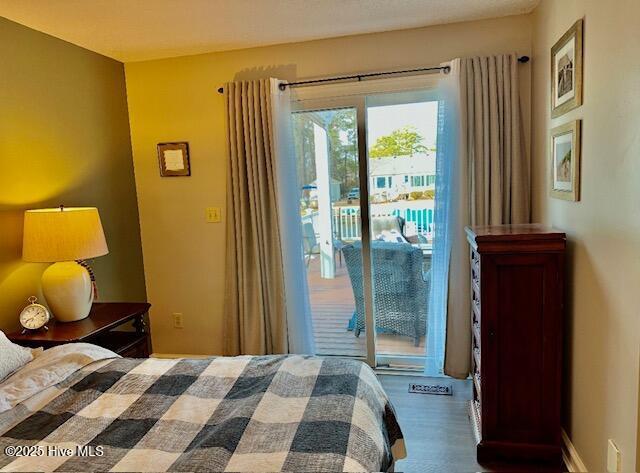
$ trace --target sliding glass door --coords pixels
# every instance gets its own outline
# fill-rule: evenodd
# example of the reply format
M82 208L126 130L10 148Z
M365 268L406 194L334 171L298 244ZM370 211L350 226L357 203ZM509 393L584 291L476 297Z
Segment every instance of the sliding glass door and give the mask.
M434 232L435 190L438 126L438 102L436 92L428 90L420 90L370 95L366 97L367 150L372 249L373 304L376 333L377 364L392 367L423 367L428 353L427 333L436 330L429 310L429 298L431 278L431 260Z
M363 295L361 285L363 272L352 267L349 275L343 250L346 245L352 245L360 240L361 230L360 216L358 204L360 196L360 179L358 149L357 109L352 107L318 110L306 110L294 113L292 117L297 164L298 185L301 191L300 216L302 224L304 257L306 266L315 341L318 354L367 358L366 336L354 337L351 320L356 308L356 299L361 299ZM354 292L351 278L355 281L358 289Z
M304 238L304 256L307 267L311 308L317 353L323 355L351 356L365 359L373 366L423 369L428 358L434 356L432 346L444 342L444 329L430 320L429 301L431 249L433 244L438 123L438 91L432 87L395 91L399 84L406 87L406 80L376 82L377 90L359 84L318 87L294 101L292 119L298 171L298 184L301 190L300 213ZM437 374L439 362L431 362L431 374Z

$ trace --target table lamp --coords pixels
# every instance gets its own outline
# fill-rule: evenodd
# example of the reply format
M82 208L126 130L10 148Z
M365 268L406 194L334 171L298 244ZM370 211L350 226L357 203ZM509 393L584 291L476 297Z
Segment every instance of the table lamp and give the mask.
M95 296L94 280L91 270L83 260L108 254L108 250L98 210L92 207L71 208L61 206L57 208L30 210L25 211L23 242L23 260L29 262L54 263L45 270L42 276L42 287L45 298L56 319L63 322L81 320L88 316Z

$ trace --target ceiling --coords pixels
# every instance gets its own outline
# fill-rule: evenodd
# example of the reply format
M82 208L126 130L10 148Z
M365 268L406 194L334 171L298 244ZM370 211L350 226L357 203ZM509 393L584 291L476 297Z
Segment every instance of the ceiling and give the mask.
M136 61L301 41L365 33L411 28L432 25L528 13L536 6L539 0L0 0L0 15L16 22L124 62Z

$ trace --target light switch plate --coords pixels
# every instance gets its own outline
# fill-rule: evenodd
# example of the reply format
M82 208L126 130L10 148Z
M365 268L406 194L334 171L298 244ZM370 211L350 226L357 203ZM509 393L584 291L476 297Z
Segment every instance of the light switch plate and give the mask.
M207 207L206 212L206 219L207 223L219 223L221 220L221 211L220 207Z
M609 439L608 442L607 467L608 472L613 473L622 473L622 462L621 455L620 451L617 446L612 439Z
M173 324L174 328L180 329L184 328L183 314L181 313L174 313L172 314L173 320Z

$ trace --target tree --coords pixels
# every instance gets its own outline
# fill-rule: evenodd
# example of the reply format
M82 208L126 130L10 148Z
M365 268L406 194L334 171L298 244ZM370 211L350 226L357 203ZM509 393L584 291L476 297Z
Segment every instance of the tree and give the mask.
M334 112L327 127L329 146L331 177L341 183L341 188L343 194L353 187L357 187L359 183L358 178L357 129L357 119L355 109L339 109Z
M358 186L358 168L356 112L352 109L337 109L339 110L322 112L326 121L323 126L327 132L330 172L331 178L340 182L342 194L350 189ZM293 113L293 130L298 178L299 185L306 185L316 180L314 130L314 123L309 117L308 113Z
M378 158L400 156L410 156L419 153L425 153L428 149L423 143L424 138L420 134L414 126L406 126L396 130L394 130L391 134L379 137L370 150L369 156L372 158Z
M305 185L313 182L316 178L315 165L314 144L313 123L304 114L298 113L292 114L293 120L294 140L294 144L296 151L296 163L299 185Z

